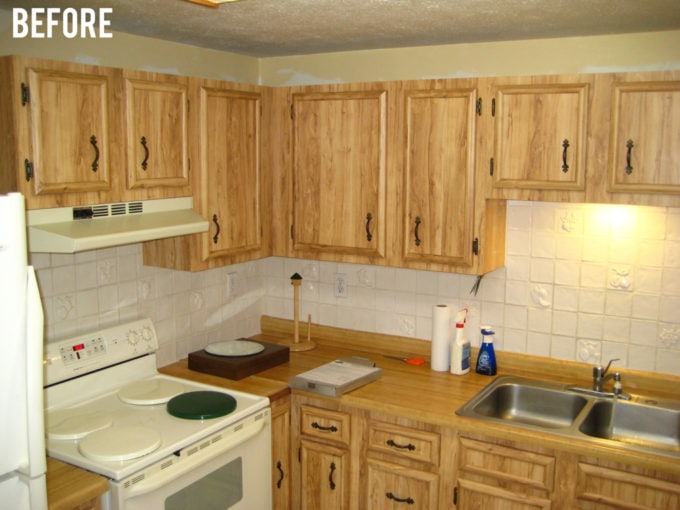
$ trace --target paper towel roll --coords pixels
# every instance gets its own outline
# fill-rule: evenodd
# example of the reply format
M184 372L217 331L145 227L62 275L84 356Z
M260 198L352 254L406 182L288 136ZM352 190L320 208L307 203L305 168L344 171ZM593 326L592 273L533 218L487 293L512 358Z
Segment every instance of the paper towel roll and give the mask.
M432 330L431 361L432 370L437 371L448 371L450 367L451 335L450 321L451 317L451 308L447 305L441 304L433 307Z

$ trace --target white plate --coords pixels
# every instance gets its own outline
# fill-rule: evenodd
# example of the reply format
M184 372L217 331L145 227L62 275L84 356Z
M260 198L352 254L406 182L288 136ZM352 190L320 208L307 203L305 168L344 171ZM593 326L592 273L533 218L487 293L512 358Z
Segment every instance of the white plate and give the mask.
M219 342L207 345L204 350L210 354L221 356L226 356L233 357L253 355L263 351L265 349L264 345L257 342L242 340L233 340L231 341L227 341Z

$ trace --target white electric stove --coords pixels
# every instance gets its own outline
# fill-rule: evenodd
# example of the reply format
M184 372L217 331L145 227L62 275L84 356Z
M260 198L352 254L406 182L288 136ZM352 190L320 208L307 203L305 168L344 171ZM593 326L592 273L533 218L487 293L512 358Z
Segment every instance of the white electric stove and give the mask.
M152 323L148 318L46 345L45 388L47 450L50 456L110 478L110 490L102 502L104 507L116 510L143 508L181 509L185 508L246 509L271 507L271 432L269 402L267 398L158 374L156 367L157 336Z

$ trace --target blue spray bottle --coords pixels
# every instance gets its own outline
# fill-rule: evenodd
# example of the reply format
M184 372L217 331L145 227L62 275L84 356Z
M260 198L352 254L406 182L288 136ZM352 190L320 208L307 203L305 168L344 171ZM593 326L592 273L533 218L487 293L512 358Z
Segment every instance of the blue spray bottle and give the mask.
M496 374L497 370L495 353L493 343L493 339L494 331L491 330L490 326L481 326L482 341L479 352L476 367L476 372L479 374L492 376Z

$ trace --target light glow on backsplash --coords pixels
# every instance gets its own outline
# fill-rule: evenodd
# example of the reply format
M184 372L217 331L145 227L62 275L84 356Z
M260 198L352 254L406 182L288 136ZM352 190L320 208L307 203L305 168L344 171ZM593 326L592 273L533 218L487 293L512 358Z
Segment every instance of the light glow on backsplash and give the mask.
M467 330L469 339L478 346L478 327L482 323L494 326L497 349L589 363L618 358L617 367L680 375L680 209L666 208L509 201L508 205L505 266L484 276L477 295L471 294L476 276L364 265L276 257L195 273L142 266L141 245L67 255L32 254L32 263L36 266L45 309L48 341L143 315L153 318L160 337L159 365L170 363L214 341L258 334L260 314L293 319L291 274L302 274L300 315L303 322L310 313L314 322L325 325L430 340L432 325L432 306L441 303L469 310ZM335 274L346 274L347 297L335 297ZM230 295L230 279L235 278L235 293Z

